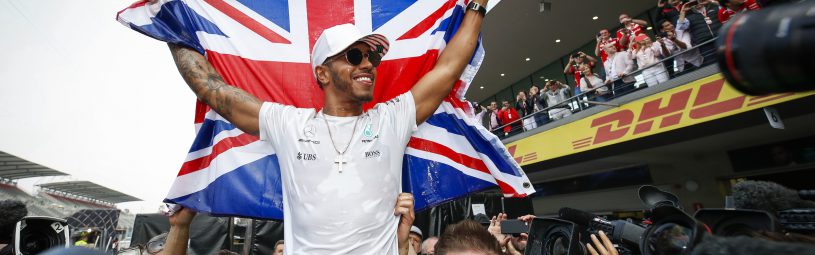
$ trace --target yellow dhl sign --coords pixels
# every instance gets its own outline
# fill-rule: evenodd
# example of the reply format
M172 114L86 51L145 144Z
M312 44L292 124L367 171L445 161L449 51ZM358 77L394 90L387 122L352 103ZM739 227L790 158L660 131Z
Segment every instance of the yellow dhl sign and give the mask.
M525 165L623 142L689 126L804 97L815 93L789 93L760 96L748 96L737 91L728 84L720 73L675 88L637 100L615 108L540 133L506 145L509 151L520 165Z

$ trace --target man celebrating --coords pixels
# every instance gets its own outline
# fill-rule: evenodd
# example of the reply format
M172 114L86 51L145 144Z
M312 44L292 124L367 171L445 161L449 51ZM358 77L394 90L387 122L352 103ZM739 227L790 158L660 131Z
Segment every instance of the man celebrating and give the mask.
M225 83L218 72L195 50L171 44L170 48L180 73L199 99L244 132L257 135L276 149L280 167L283 191L285 254L389 254L406 253L408 248L408 233L413 220L413 198L407 193L400 194L402 158L412 131L434 113L460 76L475 50L486 4L485 0L471 2L459 29L440 56L434 68L423 76L408 92L364 112L363 104L372 100L377 73L376 69L389 47L388 39L378 34L363 34L352 24L338 25L325 30L314 45L311 56L311 65L314 76L324 95L324 108L320 110L297 108L269 102L262 102L247 92Z

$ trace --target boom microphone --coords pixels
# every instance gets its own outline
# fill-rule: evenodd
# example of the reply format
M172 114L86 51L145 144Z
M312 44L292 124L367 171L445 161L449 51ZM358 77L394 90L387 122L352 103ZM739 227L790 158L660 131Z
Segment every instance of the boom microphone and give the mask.
M639 245L645 228L642 227L623 220L619 220L609 221L591 213L567 207L564 207L559 210L559 218L573 222L577 224L582 225L595 230L604 230L613 243L624 244Z
M785 187L777 183L764 181L744 181L736 184L732 188L735 207L741 209L765 210L775 215L780 211L798 208L815 208L815 202L801 199L798 192Z
M4 240L11 239L11 237L14 233L15 224L28 214L28 212L24 203L18 200L4 200L0 202L0 240Z
M812 254L815 249L815 245L799 243L777 242L760 239L751 238L743 236L733 237L724 237L706 236L704 240L693 249L692 255L720 255L743 254L763 255L776 254Z

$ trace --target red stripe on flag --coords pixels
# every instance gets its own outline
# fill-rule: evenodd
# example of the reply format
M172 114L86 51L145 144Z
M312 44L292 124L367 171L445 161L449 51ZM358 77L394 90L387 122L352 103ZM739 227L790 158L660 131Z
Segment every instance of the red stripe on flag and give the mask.
M257 34L271 42L276 43L281 43L290 44L291 42L268 28L262 24L222 0L204 0L209 4L241 24L245 26Z
M224 139L220 141L212 147L212 151L209 155L185 162L178 174L179 177L208 167L212 161L219 155L224 152L235 147L243 146L258 140L258 138L249 134L244 134Z
M469 168L492 175L492 174L484 163L479 159L473 158L467 155L461 154L441 144L431 141L415 137L411 137L408 146L415 149L441 155L455 162L463 165ZM512 187L502 181L495 179L502 191L506 193L507 192L516 193Z
M120 14L126 10L129 9L137 8L146 5L148 2L148 0L141 0L143 1L139 1L135 2L131 5L117 12L117 19Z
M306 1L307 15L319 15L319 18L309 18L308 22L309 40L309 50L313 49L314 44L325 29L341 24L354 23L354 0L335 0L328 3L325 1Z
M455 0L448 0L446 4L445 4L430 15L422 21L408 31L397 39L399 40L416 38L425 33L427 30L432 29L432 25L433 25L441 18L444 13L455 5Z

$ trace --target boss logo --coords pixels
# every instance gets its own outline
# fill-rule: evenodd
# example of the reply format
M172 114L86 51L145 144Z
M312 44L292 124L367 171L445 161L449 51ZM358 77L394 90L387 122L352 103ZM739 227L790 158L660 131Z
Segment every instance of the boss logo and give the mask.
M376 150L377 151L370 151L364 152L366 160L368 158L377 158L381 156L381 155L380 151Z

